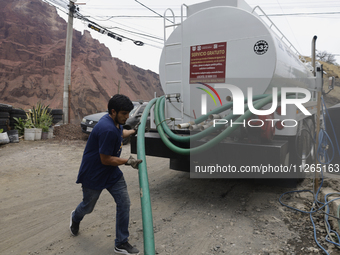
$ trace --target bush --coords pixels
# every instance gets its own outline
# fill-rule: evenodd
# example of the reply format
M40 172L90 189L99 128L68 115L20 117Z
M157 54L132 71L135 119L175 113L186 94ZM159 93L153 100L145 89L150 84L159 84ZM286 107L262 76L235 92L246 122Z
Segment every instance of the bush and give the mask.
M24 135L24 129L27 128L34 128L34 126L30 119L25 119L27 120L23 119L14 117L13 118L16 122L14 128L14 129L18 130L18 132L19 136Z
M32 109L29 110L28 117L36 128L42 128L43 130L43 132L47 132L49 127L53 124L52 123L53 118L51 114L49 112L48 106L45 106L43 105L39 102L35 108L33 105Z

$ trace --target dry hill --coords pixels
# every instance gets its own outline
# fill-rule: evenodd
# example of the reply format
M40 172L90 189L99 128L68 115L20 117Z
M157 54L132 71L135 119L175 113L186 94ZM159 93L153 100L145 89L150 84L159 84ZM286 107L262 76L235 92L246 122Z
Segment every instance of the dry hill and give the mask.
M340 103L340 67L339 65L335 65L320 61L318 61L319 63L323 65L324 72L324 88L325 92L328 92L328 78L333 76L334 78L335 76L335 85L334 90L333 90L328 94L324 96L326 102L328 107ZM304 57L307 61L311 61L311 57Z
M62 108L65 47L67 23L57 15L55 8L39 0L15 0L11 1L0 0L0 102L10 104L16 107L27 109L39 101L53 108ZM84 115L101 111L106 109L108 99L118 91L118 85L120 82L120 93L127 95L133 100L148 100L153 98L155 92L159 95L163 94L158 75L152 71L139 68L112 57L109 49L98 41L92 38L89 32L82 33L74 30L73 35L72 58L72 69L71 118L73 123L78 123Z
M322 62L324 70L327 73L325 74L324 75L324 90L328 91L328 85L327 81L329 77L334 76L335 78L335 85L334 90L329 93L330 94L325 95L325 99L327 103L330 107L332 105L339 104L340 102L340 66L338 65L333 65L328 63Z

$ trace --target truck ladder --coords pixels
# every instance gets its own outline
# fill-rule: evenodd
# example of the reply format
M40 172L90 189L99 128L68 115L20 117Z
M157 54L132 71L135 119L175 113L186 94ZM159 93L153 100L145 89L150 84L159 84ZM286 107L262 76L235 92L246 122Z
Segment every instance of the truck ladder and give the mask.
M164 17L164 49L165 69L164 73L165 81L165 94L169 94L169 90L168 88L178 83L181 88L181 96L182 98L184 94L183 81L183 76L182 78L183 73L182 69L183 53L183 25L182 25L184 18L184 7L188 8L188 6L182 3L181 10L181 22L176 24L175 20L175 16L173 11L169 8L165 10ZM179 42L169 43L166 42L167 38L167 32L166 34L167 29L172 27L174 31L177 26L181 26L181 34ZM180 59L177 61L170 61L172 62L167 61L168 57L167 51L174 47L181 47ZM168 80L167 69L171 66L178 66L180 70L178 79L172 80ZM175 121L183 122L184 118L184 106L183 101L181 98L180 106L181 118L175 118ZM169 10L172 16L172 20L173 20L171 24L167 24L166 20L169 20L166 15ZM165 104L165 112L167 112L167 104Z

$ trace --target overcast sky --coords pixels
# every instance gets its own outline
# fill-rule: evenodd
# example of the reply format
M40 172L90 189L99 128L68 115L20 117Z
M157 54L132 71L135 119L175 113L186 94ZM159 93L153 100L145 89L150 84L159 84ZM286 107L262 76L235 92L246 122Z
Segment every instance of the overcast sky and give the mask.
M203 2L199 0L173 0L169 1L159 0L127 0L123 1L113 0L78 0L80 12L79 13L102 26L106 27L111 31L129 38L135 41L141 41L146 44L143 46L138 46L129 40L124 40L120 42L88 28L88 23L80 20L74 20L74 28L80 31L89 30L92 36L107 46L111 50L111 55L129 63L158 73L159 60L163 43L163 18L157 16L156 12L162 16L167 8L171 8L175 13L175 15L180 15L180 6L184 3L188 5L196 3ZM314 35L318 35L317 46L318 50L340 55L340 0L248 0L246 1L252 8L258 5L268 14L277 14L280 16L269 16L274 22L299 51L303 55L310 56L311 52L311 41ZM66 10L66 4L69 0L48 0L58 4L62 10ZM59 10L59 14L66 20L67 16ZM302 13L320 13L312 15L301 15ZM337 56L337 63L340 63L340 56ZM337 14L320 14L323 13L333 13L337 11ZM80 3L86 3L86 5L80 5ZM300 15L288 15L290 14L300 14Z

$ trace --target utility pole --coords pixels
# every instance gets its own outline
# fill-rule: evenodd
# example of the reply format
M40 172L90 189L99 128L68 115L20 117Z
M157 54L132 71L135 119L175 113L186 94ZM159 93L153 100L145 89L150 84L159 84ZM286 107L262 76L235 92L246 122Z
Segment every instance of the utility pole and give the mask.
M67 34L66 40L65 59L64 81L63 102L63 123L65 124L69 123L70 119L70 103L69 96L71 89L71 68L72 52L72 48L73 26L73 14L75 9L75 5L73 4L78 0L70 0L69 3L69 13L68 17Z
M118 85L115 81L116 86L118 87L118 91L117 94L120 94L120 80L118 80Z
M318 155L317 150L319 146L319 142L320 122L321 101L322 91L322 84L317 90L317 102L316 123L316 141L314 146L315 158L315 166L319 165L318 159ZM315 78L316 76L316 44L317 36L314 36L312 42L312 56L313 74ZM321 173L320 173L316 171L315 173L314 186L314 194L317 194L317 192L321 184ZM321 76L322 78L322 73Z

